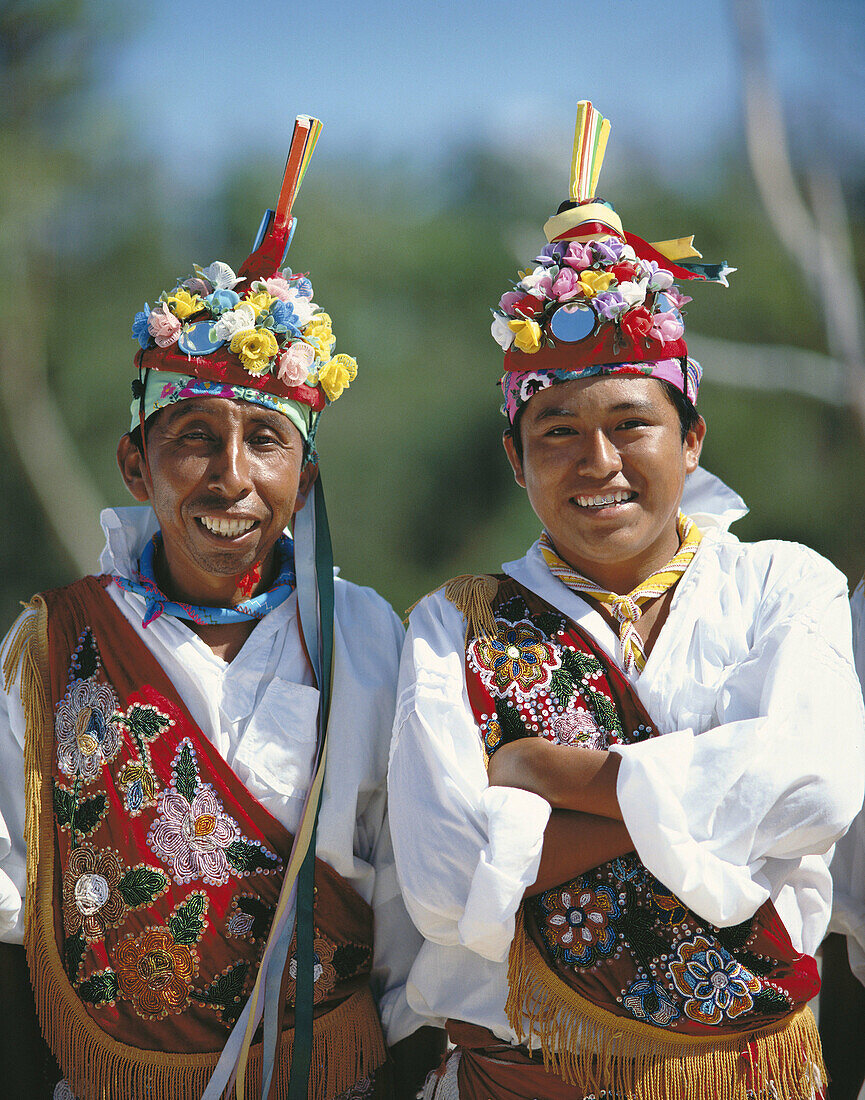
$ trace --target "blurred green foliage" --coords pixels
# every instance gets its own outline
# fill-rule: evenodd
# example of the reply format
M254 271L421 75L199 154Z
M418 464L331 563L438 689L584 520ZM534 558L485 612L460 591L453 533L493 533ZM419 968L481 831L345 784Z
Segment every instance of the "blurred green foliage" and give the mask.
M500 354L489 334L489 310L542 240L541 226L564 189L564 168L558 184L482 151L454 149L432 187L401 166L345 165L328 160L324 146L311 167L296 207L300 222L288 263L312 275L317 299L333 316L338 350L356 355L361 369L348 394L326 413L318 441L338 562L347 578L378 588L399 610L455 573L489 569L522 553L539 527L500 450ZM173 194L151 165L135 160L130 145L69 127L69 106L88 81L86 62L60 67L75 29L86 23L86 4L57 2L8 5L0 16L0 91L0 262L31 298L38 296L50 384L100 493L108 504L127 504L113 461L117 438L127 428L134 345L129 333L133 314L198 263L222 258L236 267L246 255L263 210L276 199L280 164L251 164L197 194ZM709 361L700 405L710 427L703 463L743 494L753 511L736 529L743 538L788 538L810 543L856 579L865 565L865 447L850 413L807 398L713 385ZM765 221L742 158L724 153L690 194L657 187L652 165L632 162L637 188L619 182L613 197L626 225L651 240L692 233L709 259L727 259L740 269L728 289L699 287L689 308L688 330L744 342L824 349L819 316ZM73 569L46 526L3 433L0 437L0 492L6 508L6 536L0 543L0 622L11 622L19 599L72 578ZM25 93L42 99L17 116L8 104ZM58 79L38 85L33 66L55 67Z

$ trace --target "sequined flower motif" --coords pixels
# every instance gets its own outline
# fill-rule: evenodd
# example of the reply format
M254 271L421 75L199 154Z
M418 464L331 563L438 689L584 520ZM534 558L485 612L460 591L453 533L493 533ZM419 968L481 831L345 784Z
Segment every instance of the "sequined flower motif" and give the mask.
M580 887L578 882L568 887L547 892L540 898L544 912L544 936L554 953L573 965L582 967L589 966L598 959L610 956L616 947L617 935L611 922L622 914L614 891L609 886Z
M198 956L196 951L187 944L177 943L169 930L162 927L150 927L138 936L129 935L115 948L114 959L119 989L123 997L131 1001L136 1012L147 1019L162 1019L168 1015L183 1012L187 1005L192 980L198 973Z
M551 739L560 744L572 745L579 744L594 748L606 748L606 734L601 729L591 713L583 708L574 708L556 717L550 724L550 730L553 735Z
M641 978L632 983L624 993L621 1004L635 1019L647 1022L659 1027L665 1027L682 1015L680 1010L657 983L647 978Z
M688 911L681 901L655 878L651 876L649 884L649 894L652 906L661 924L670 927L678 924L686 918Z
M525 696L549 686L553 671L560 666L561 661L553 645L545 641L542 634L529 623L525 622L511 624L497 620L498 631L495 638L479 638L472 645L481 677L488 689L495 689L505 695L517 693Z
M313 942L313 1002L319 1004L336 985L337 975L333 963L335 945L317 935ZM296 941L290 948L291 952L286 983L286 999L288 1004L293 1005L296 991L297 968Z
M502 739L502 730L500 722L495 718L491 718L486 725L485 731L483 735L484 745L487 756L492 756L501 743Z
M151 827L147 841L160 859L170 867L176 882L185 883L200 879L213 885L223 885L232 873L224 850L241 836L236 822L224 812L221 803L209 786L199 786L190 800L176 791L169 789L164 790L160 798L157 818Z
M154 804L156 791L155 779L151 771L140 761L135 760L125 764L119 775L119 785L125 789L125 794L127 809L132 816L137 816L145 806Z
M751 1010L753 1002L751 994L759 992L761 985L755 975L740 964L723 948L713 945L703 937L697 935L694 940L681 943L678 948L677 959L670 963L670 971L675 987L686 998L684 1008L686 1015L696 1022L707 1025L717 1025L725 1019L733 1019Z
M90 782L98 776L104 763L112 760L121 747L120 731L113 717L118 705L116 695L109 685L89 679L71 681L66 694L57 707L55 719L58 765L60 771L69 776L80 774L85 782Z
M67 938L80 930L89 942L103 936L106 928L116 926L121 922L126 907L118 889L124 872L118 856L112 851L98 852L88 845L81 845L71 850L63 881L63 910L64 928Z

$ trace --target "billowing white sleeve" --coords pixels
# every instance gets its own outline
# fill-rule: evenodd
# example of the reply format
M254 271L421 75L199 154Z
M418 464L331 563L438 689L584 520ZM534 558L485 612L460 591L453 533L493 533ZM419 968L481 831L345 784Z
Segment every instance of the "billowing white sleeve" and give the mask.
M833 885L833 908L830 930L847 936L848 955L851 969L858 979L865 985L865 810L860 810L848 833L838 842L831 866ZM862 689L865 694L865 580L857 586L851 599L854 653L856 668Z
M636 745L615 747L621 756L617 793L625 822L643 863L693 910L719 927L748 919L783 880L785 868L809 856L827 854L861 807L865 780L865 721L862 700L851 659L849 607L844 577L823 559L803 549L791 563L768 563L748 633L746 658L732 663L716 686L713 726L698 735L684 728Z
M440 591L421 602L412 614L402 660L389 772L390 821L399 879L409 914L425 938L443 946L461 945L487 959L501 962L506 956L514 933L515 915L527 887L536 879L550 806L541 796L513 788L489 787L479 733L467 697L464 670L464 619Z
M23 937L23 903L26 881L26 856L24 844L24 768L23 764L24 718L17 681L6 690L0 675L0 941L21 944ZM25 612L0 644L0 666L5 657L9 642L29 612Z

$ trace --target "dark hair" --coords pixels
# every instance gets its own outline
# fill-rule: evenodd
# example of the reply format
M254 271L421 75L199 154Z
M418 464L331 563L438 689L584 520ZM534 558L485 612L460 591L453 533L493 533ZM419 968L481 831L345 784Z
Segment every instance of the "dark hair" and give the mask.
M128 433L133 444L138 451L142 452L141 426L140 424L131 429ZM145 440L148 438L157 414L155 411L145 420L144 424Z
M683 444L687 434L694 429L699 421L700 416L691 400L673 384L663 379L657 379L660 383L672 405L676 409L679 419ZM521 418L527 403L520 407L512 425L505 429L504 434L512 438L518 456L521 462L523 457L523 448L520 429Z

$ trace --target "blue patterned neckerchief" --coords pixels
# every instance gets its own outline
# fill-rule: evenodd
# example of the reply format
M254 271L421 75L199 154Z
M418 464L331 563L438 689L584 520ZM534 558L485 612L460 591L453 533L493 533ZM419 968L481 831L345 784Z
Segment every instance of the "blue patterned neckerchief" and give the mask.
M202 625L234 623L260 619L284 602L295 588L294 542L285 534L281 535L275 547L279 558L279 572L273 584L268 590L250 598L234 607L226 608L193 605L172 601L161 591L155 577L154 563L156 551L162 542L161 533L157 533L145 546L138 563L138 575L134 578L128 578L115 574L114 579L122 589L139 594L145 601L145 613L141 624L145 628L163 613Z

